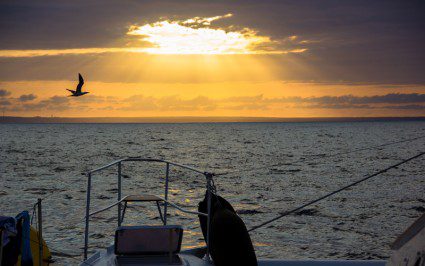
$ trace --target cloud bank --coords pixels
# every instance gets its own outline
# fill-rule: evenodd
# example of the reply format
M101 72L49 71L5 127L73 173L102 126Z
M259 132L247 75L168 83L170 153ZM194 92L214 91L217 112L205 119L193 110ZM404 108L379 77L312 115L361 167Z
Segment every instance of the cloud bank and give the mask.
M233 28L228 29L211 27L212 22L234 16L230 13L222 16L206 17L196 17L184 20L164 20L153 23L140 26L134 25L129 28L128 35L132 35L140 37L142 41L149 42L153 46L144 50L151 54L272 54L301 53L307 50L299 48L300 49L283 50L279 48L279 42L271 40L271 37L267 36L259 35L257 31L246 27L238 30Z
M19 97L19 101L24 102L32 101L33 100L37 98L37 96L33 94L26 94L22 95Z
M140 26L136 24L130 26L126 34L137 38L141 41L139 47L106 47L84 48L56 49L1 50L0 51L0 57L10 58L50 56L69 55L100 54L105 53L135 53L158 54L277 54L300 53L307 51L304 46L309 41L299 41L297 36L290 36L286 39L297 43L299 47L282 48L283 41L272 40L270 36L260 35L256 30L246 27L240 27L230 26L226 28L212 27L211 24L218 20L232 17L234 15L230 13L225 15L209 17L195 17L183 20L162 20L145 24Z
M413 93L408 94L394 93L389 94L370 96L356 96L352 95L336 96L306 97L297 97L265 98L261 95L254 96L234 97L215 99L204 96L199 96L189 99L184 99L176 95L172 96L156 97L141 95L135 95L126 98L108 97L93 95L82 97L81 101L62 96L55 96L35 102L36 95L21 95L18 99L10 98L3 98L0 104L9 111L19 112L28 111L66 111L75 110L80 112L94 110L111 110L127 112L140 111L152 111L165 112L204 111L208 112L218 110L266 110L292 108L329 109L382 109L405 110L425 110L425 94Z
M9 96L9 95L12 93L8 91L3 89L0 89L0 98Z
M393 84L425 84L424 66L425 58L425 37L423 30L425 26L424 3L418 0L410 1L390 0L384 1L361 1L355 0L329 1L305 0L301 1L277 0L254 1L240 0L228 1L170 0L148 1L129 1L91 0L90 4L80 1L0 1L1 34L0 39L0 49L5 57L0 58L0 80L40 80L65 79L69 72L82 71L88 73L87 68L106 57L114 58L124 56L128 48L153 48L152 43L137 41L144 36L127 35L130 26L141 26L163 21L176 22L185 27L223 29L227 32L240 32L244 27L256 31L258 36L264 36L280 43L274 50L287 51L308 48L308 53L256 57L275 58L278 65L284 67L278 72L280 80L327 82L361 82ZM98 80L110 82L111 73L99 71L96 63ZM126 55L120 62L130 62L128 58L136 55L136 51ZM57 75L58 69L69 70L67 74ZM34 74L34 65L42 68ZM226 16L230 11L234 16ZM78 66L78 71L71 67ZM140 62L149 58L141 58ZM146 55L138 52L141 57ZM92 64L79 63L84 61Z

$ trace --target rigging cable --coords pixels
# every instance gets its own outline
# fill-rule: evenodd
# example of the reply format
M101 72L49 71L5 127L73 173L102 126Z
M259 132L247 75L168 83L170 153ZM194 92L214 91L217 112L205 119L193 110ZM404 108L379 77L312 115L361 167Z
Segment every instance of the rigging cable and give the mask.
M396 164L390 166L384 169L367 176L357 181L343 187L327 194L309 202L288 211L286 211L271 219L260 224L255 226L248 230L248 232L250 232L262 227L279 219L283 217L298 211L306 207L316 203L342 191L354 186L367 180L371 178L386 172L390 170L417 158L422 157L425 153L425 152L422 152L414 156L404 160Z

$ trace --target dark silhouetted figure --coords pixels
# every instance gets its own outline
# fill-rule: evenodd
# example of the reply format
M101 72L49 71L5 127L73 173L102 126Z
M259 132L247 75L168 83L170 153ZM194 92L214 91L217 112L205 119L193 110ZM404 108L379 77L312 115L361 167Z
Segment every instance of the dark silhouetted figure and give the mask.
M79 74L79 82L77 86L75 92L74 90L66 89L72 93L72 95L68 95L71 97L74 96L76 97L81 96L90 92L82 92L81 90L84 83L84 80L80 73Z
M236 265L257 266L257 261L255 253L249 234L243 221L236 213L230 203L218 195L212 194L211 202L210 241L210 248L211 256L216 266L231 266ZM207 235L207 218L204 216L199 216L202 232L206 241ZM206 194L204 200L199 203L198 208L199 212L207 213L207 196Z

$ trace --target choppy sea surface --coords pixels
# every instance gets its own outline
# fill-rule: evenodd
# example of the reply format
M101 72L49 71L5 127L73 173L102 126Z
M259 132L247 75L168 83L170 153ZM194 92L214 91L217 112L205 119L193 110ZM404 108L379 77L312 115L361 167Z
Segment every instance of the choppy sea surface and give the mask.
M80 174L123 157L137 156L167 159L217 173L229 173L214 178L218 193L231 202L249 228L275 216L280 212L302 204L383 168L419 153L425 151L425 138L372 149L364 149L387 143L425 136L425 121L404 122L237 123L173 124L0 124L0 214L13 216L23 210L31 211L37 198L43 198L43 234L59 265L77 265L81 258L83 244L87 178ZM404 229L425 211L425 159L421 157L315 205L300 213L283 218L265 227L252 232L251 236L258 257L271 258L386 259L390 254L389 246ZM160 164L127 162L122 166L124 195L145 193L163 195L165 168ZM205 192L205 179L201 176L172 167L170 177L170 201L194 211ZM93 175L92 211L112 203L117 200L117 187L116 166L109 170ZM115 208L91 218L90 251L108 246L113 240L117 212ZM183 246L187 248L204 244L197 217L172 210L167 221L184 226ZM156 206L148 203L134 204L129 205L124 224L159 224ZM346 153L358 149L355 153Z

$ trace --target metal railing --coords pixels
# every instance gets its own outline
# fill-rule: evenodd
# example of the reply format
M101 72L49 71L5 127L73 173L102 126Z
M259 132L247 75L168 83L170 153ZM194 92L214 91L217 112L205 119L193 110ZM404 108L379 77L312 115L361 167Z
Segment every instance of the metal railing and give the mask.
M165 164L166 173L165 176L165 183L164 198L159 198L164 201L164 223L166 226L167 218L167 206L169 205L183 212L193 214L207 216L207 241L206 239L207 247L206 257L209 261L210 224L211 202L211 197L214 173L203 171L190 166L188 166L174 162L161 159L157 159L136 157L130 157L121 159L108 164L83 174L87 176L87 194L86 207L85 224L84 247L84 260L87 260L89 235L89 226L90 216L109 209L117 205L118 216L117 221L119 227L122 221L121 216L121 203L126 199L122 195L122 164L125 162L153 162ZM188 170L202 175L206 178L207 184L206 183L207 193L207 214L199 212L189 211L182 208L168 201L168 189L170 166L174 166ZM118 193L117 202L99 210L90 213L90 205L92 184L91 183L93 174L117 165Z
M200 212L193 211L187 210L169 201L168 201L161 197L155 196L159 199L168 205L169 205L175 208L180 211L184 212L185 213L203 216L208 216L208 214ZM93 212L88 215L91 216L92 216L107 210L112 208L113 207L126 200L127 197L123 197L122 199L107 206L103 208Z

